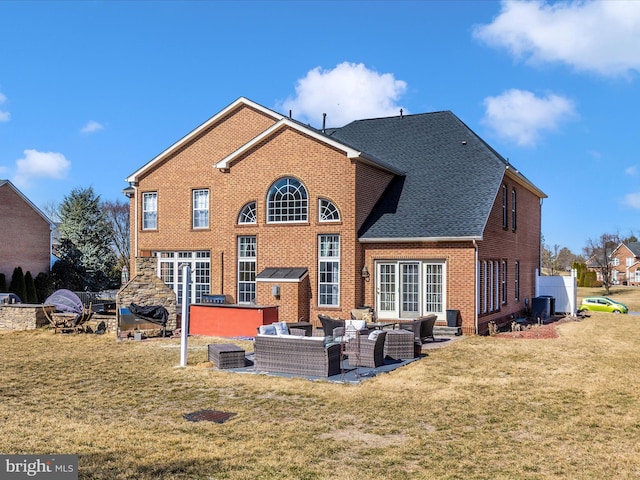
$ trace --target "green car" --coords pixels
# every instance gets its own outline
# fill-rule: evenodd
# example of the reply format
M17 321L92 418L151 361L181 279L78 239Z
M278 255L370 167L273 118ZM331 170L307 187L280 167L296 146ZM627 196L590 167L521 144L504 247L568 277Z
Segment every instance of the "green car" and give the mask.
M621 303L615 301L608 297L600 296L595 297L585 297L578 308L578 312L586 310L607 312L619 314L620 313L628 314L628 307Z

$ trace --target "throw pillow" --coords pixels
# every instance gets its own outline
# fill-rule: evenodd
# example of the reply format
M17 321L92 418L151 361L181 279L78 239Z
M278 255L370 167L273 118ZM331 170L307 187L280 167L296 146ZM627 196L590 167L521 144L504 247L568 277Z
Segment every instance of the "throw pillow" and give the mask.
M258 330L259 334L270 335L277 335L276 329L274 325L270 324L271 325L261 325Z
M375 330L368 334L368 339L371 340L375 341L381 333L381 331L379 330Z
M289 334L289 330L287 325L286 322L276 322L272 324L274 326L276 333L276 335L287 335Z

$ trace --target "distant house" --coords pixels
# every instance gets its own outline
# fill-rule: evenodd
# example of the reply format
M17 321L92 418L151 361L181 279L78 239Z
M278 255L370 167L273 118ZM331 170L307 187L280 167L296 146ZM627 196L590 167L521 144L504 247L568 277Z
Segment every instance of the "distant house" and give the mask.
M49 273L50 269L51 249L51 233L54 223L8 180L0 180L0 273L4 273L9 284L13 271L17 267L21 267L25 274L28 270L34 278L41 272Z
M540 267L541 201L546 195L449 111L355 121L341 128L317 130L241 97L130 175L125 192L131 201L131 256L155 258L156 272L181 298L180 264L189 263L196 274L192 301L199 301L205 293L224 294L230 302L278 306L281 321L307 320L317 323L319 313L347 319L352 308L364 305L372 306L379 320L407 320L430 313L437 313L439 324L446 324L448 310L459 310L464 333L486 333L489 322L505 323L526 309L535 295L535 274Z
M628 243L620 243L611 254L610 258L612 277L612 283L617 285L622 284L633 286L640 286L640 242L630 242Z

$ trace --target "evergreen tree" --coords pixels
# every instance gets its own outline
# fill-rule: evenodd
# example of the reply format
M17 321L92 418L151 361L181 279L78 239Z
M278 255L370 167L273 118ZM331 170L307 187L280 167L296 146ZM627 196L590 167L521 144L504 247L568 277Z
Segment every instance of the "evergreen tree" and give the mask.
M13 272L10 286L9 291L17 295L21 300L21 301L26 302L26 286L25 281L24 274L21 267L16 267Z
M71 194L65 197L59 208L60 220L59 230L61 246L60 251L60 259L62 263L56 271L57 288L69 288L75 290L98 291L109 287L111 282L109 275L115 263L115 256L111 247L113 240L113 231L103 211L100 207L100 200L91 187L84 189L74 189ZM60 286L62 282L66 287Z
M24 277L25 281L26 303L33 304L39 303L38 302L37 296L36 292L35 283L30 271L27 271Z
M37 298L37 303L44 303L47 298L53 293L54 289L53 285L52 276L42 272L36 276L35 280L34 280Z
M0 292L6 292L7 290L6 278L5 274L1 273L0 274Z

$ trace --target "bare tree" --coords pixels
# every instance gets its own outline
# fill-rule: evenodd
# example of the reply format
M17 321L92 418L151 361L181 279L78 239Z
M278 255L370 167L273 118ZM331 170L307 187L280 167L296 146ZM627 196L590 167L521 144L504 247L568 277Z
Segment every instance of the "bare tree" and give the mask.
M122 269L122 267L129 265L130 255L130 232L129 209L129 203L125 201L103 201L101 206L113 231L113 250L116 255L117 268Z
M589 239L587 245L584 249L588 267L594 269L600 273L600 278L607 294L609 294L612 283L612 266L610 257L612 252L620 243L620 239L618 234L602 234L598 240Z
M60 205L52 200L47 202L42 206L42 210L49 219L53 222L57 224L60 222Z

